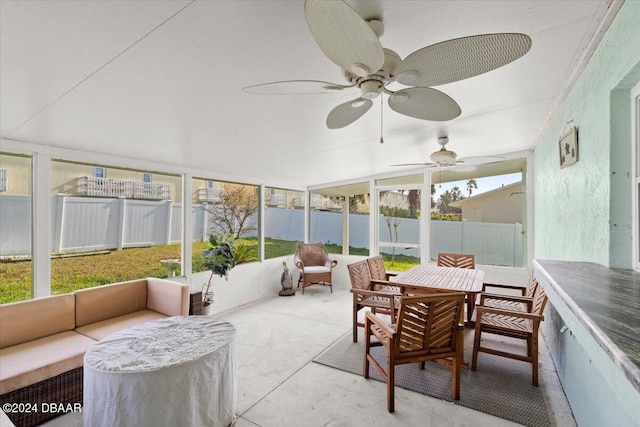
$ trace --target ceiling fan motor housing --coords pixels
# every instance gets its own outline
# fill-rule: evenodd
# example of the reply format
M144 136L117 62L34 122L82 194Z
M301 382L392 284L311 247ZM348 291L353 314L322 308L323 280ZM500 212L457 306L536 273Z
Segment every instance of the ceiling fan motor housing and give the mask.
M362 98L369 99L373 99L379 96L383 82L379 80L375 79L370 79L362 82L359 86L361 90L361 94Z

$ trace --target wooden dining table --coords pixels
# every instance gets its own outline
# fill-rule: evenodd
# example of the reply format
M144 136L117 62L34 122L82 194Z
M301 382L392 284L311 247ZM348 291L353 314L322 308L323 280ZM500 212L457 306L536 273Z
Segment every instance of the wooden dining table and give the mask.
M447 289L454 291L461 291L467 293L467 324L472 324L472 317L475 305L476 297L482 290L484 278L484 271L475 269L469 269L450 267L442 267L434 265L415 266L414 267L394 277L392 281L401 284L404 288L405 292L412 292L419 293L431 288Z

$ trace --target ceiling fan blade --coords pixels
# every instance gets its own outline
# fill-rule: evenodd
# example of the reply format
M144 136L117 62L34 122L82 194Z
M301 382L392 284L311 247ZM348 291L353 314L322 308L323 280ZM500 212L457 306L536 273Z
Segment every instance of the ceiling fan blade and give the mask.
M506 159L504 157L496 156L474 156L462 158L458 160L459 163L463 163L466 165L478 165L496 163Z
M329 59L344 69L349 71L358 76L364 77L379 70L384 62L384 54L382 46L376 35L363 19L345 2L332 0L305 0L305 13L307 22L311 32L318 45Z
M465 79L493 70L514 61L528 52L532 43L530 37L524 34L516 33L497 33L464 37L446 41L425 47L414 52L405 58L396 69L397 81L403 84L414 86L435 86Z
M326 121L326 124L329 129L336 129L344 127L352 123L363 115L372 107L373 103L370 99L358 98L354 100L346 102L335 107L329 114Z
M399 113L412 117L425 120L436 121L444 121L451 120L457 117L461 114L461 110L458 104L450 97L442 92L431 88L423 87L416 87L401 90L395 92L389 96L389 104L390 108Z
M287 94L321 94L338 92L344 89L356 86L352 85L347 86L329 82L310 80L292 80L290 81L285 81L273 82L249 86L242 88L244 92L252 94L266 94L270 95Z
M404 164L397 164L389 165L393 167L400 166L427 166L432 168L438 166L436 163L408 163Z

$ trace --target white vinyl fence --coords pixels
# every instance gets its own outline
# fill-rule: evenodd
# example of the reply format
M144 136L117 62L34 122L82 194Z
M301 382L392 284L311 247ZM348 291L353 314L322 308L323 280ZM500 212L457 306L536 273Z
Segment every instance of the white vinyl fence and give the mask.
M180 242L182 222L180 203L125 199L55 196L52 202L53 233L52 238L52 253L59 253L160 245ZM477 264L509 266L523 266L523 241L521 225L471 222L431 221L431 253L446 252L475 253ZM0 200L0 257L29 256L31 252L31 196L1 195ZM267 208L265 218L265 237L293 241L304 241L304 210ZM311 211L310 241L342 243L342 214L323 211ZM379 235L382 241L396 241L395 229L398 243L419 244L419 223L417 219L391 218L392 236L383 217L380 222ZM205 241L211 231L212 217L204 208L212 209L212 205L192 205L192 241ZM349 219L349 240L352 247L369 248L369 216L350 214ZM252 217L245 226L245 237L257 237L257 217ZM419 255L419 250L411 248L396 248L396 254ZM397 220L398 228L392 227Z

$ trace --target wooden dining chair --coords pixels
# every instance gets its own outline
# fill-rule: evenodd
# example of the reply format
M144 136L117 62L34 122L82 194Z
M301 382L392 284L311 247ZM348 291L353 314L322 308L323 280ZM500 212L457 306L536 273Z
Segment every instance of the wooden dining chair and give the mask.
M419 362L422 370L426 361L446 359L450 358L452 377L451 392L452 398L458 400L460 396L460 371L463 358L463 328L464 294L457 292L437 293L419 296L403 296L400 300L400 306L394 325L388 325L369 311L365 316L365 346L364 377L369 379L369 368L371 364L379 373L387 384L387 410L394 413L395 366L410 363ZM384 346L387 354L386 369L381 366L369 352L373 346ZM376 338L377 342L372 341L372 336Z
M437 265L439 266L460 268L475 269L475 255L471 254L449 253L438 253Z
M538 285L535 290L533 298L510 296L505 295L500 297L506 301L526 304L526 311L506 310L485 305L485 300L481 297L481 303L476 306L476 319L471 371L475 371L477 367L477 361L478 351L527 362L532 364L532 384L538 387L538 338L540 322L544 320L543 312L547 301L547 297L542 287ZM521 339L526 341L526 354L510 352L491 347L483 346L481 342L483 332L486 333ZM493 295L491 299L498 299L498 295Z
M529 302L533 297L538 286L538 282L532 272L526 287L516 285L502 284L491 284L487 283L483 284L483 289L482 293L478 295L476 304L506 310L526 312L528 310ZM513 293L520 293L519 297L526 298L522 300L515 298L502 298L509 290ZM474 317L476 316L474 312Z
M397 275L397 273L387 271L384 264L384 260L382 256L378 255L373 257L368 258L367 261L369 267L371 278L374 280L384 280L389 281L393 277Z
M358 262L347 265L351 282L353 298L353 342L357 342L357 326L364 327L364 323L358 321L358 312L363 309L368 307L374 312L385 314L391 316L391 322L395 321L395 316L396 310L399 305L400 297L402 293L402 287L398 286L392 286L389 282L378 280L373 280L371 277L369 267L367 260Z

